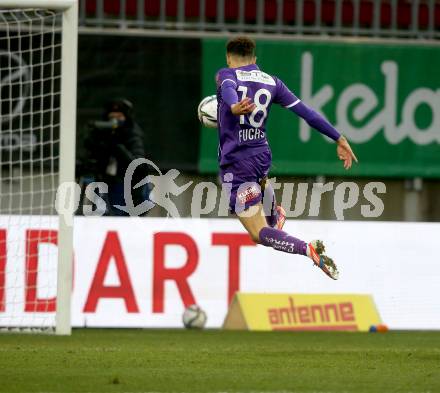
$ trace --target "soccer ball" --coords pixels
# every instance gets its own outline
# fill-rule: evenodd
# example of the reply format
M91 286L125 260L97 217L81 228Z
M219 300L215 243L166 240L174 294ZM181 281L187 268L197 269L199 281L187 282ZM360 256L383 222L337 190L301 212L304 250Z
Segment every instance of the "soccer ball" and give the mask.
M216 95L212 95L204 98L200 103L198 107L198 116L199 120L203 126L210 128L217 128L217 100Z
M205 326L207 319L206 313L197 305L194 304L186 308L183 314L182 318L184 326L189 329L194 328L201 329Z

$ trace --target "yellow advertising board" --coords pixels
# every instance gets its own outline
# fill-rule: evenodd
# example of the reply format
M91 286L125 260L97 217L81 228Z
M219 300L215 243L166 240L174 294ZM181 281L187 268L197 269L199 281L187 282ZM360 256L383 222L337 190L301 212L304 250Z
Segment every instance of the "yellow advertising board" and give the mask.
M357 294L270 294L236 293L232 301L223 325L223 329L237 330L280 331L284 330L301 331L368 331L371 325L381 325L381 320L371 295Z

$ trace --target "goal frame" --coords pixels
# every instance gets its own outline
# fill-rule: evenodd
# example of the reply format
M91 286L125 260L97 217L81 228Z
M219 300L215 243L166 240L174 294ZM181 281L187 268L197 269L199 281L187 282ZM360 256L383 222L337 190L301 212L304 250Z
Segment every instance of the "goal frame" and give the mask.
M0 7L15 9L34 8L50 9L64 12L62 16L61 67L61 92L60 115L60 131L59 176L58 185L75 181L75 155L76 133L76 105L77 83L77 53L78 31L78 0L0 0ZM56 319L55 335L71 335L71 302L73 267L73 224L74 208L73 203L69 203L66 211L58 215L59 222L58 233L57 289L56 302Z

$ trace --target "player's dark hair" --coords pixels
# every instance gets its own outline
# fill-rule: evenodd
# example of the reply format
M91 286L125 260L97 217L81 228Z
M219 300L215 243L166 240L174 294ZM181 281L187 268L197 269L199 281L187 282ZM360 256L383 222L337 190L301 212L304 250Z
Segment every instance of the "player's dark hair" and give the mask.
M227 53L230 54L237 55L243 57L255 57L255 50L256 46L255 41L247 37L241 36L232 39L228 41L226 48Z

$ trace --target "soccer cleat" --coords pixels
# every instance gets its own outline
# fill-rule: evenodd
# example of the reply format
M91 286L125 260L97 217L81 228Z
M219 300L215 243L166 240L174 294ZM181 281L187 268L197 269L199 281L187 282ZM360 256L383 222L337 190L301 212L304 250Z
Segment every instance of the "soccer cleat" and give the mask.
M284 208L280 206L278 206L276 207L277 215L277 221L276 226L278 230L282 230L286 220L286 214Z
M313 261L315 265L319 267L323 272L331 278L335 280L339 279L339 272L335 264L332 259L324 254L325 250L325 246L321 240L314 240L308 244L308 247L310 255L309 255Z

